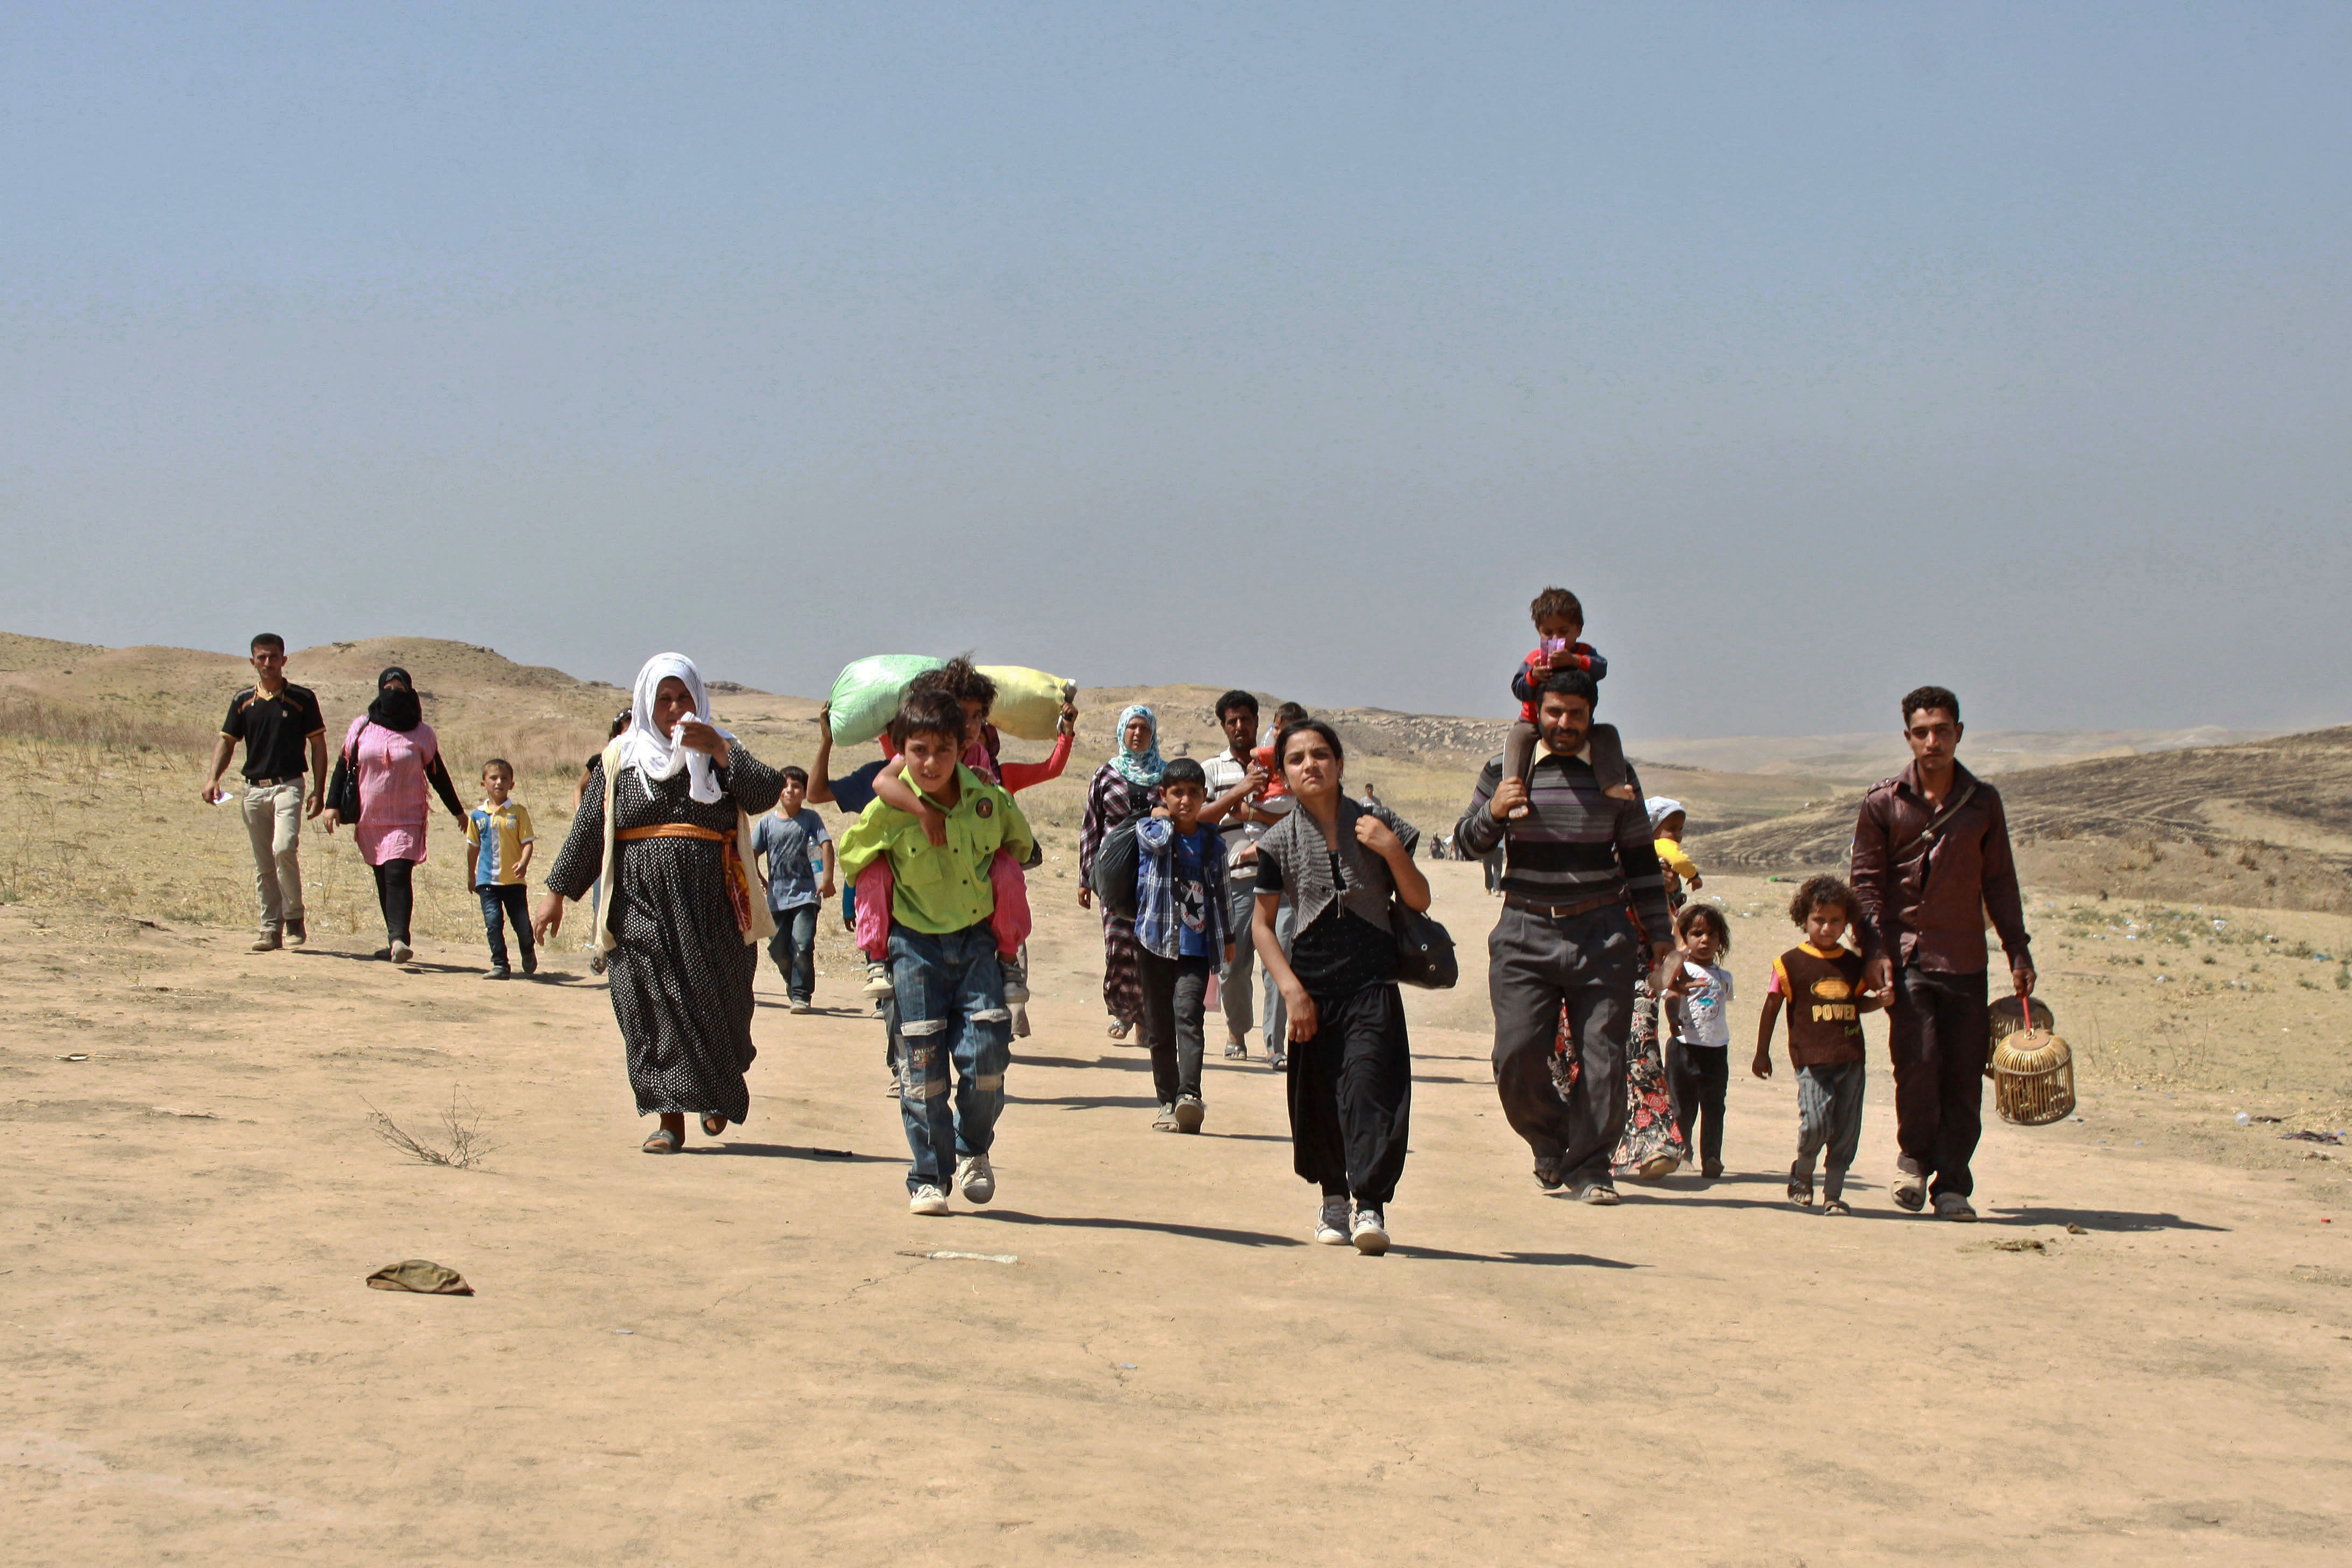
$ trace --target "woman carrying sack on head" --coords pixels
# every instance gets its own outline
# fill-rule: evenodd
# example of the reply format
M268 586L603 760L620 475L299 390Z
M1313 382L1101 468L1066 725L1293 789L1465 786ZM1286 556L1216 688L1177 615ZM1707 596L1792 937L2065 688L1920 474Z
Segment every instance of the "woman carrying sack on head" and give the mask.
M683 655L666 652L647 661L635 681L630 726L599 756L563 846L551 866L533 926L541 942L561 927L563 900L580 899L604 875L604 898L596 929L639 1114L658 1114L661 1127L642 1144L646 1152L673 1153L683 1146L687 1114L698 1114L705 1134L714 1138L749 1115L745 1072L756 1055L751 1031L759 946L774 931L763 893L751 888L751 819L773 807L782 778L709 720L706 687L694 664Z
M1383 1211L1400 1179L1407 1152L1412 1071L1406 1022L1399 992L1392 900L1415 911L1428 910L1432 889L1398 833L1401 823L1385 806L1359 805L1341 791L1344 752L1335 731L1321 721L1305 720L1284 727L1275 751L1297 805L1259 838L1253 940L1269 979L1285 999L1289 1041L1287 1081L1295 1171L1323 1193L1313 1238L1377 1255L1390 1246ZM1276 931L1276 916L1286 893L1296 910L1297 933L1286 955Z
M408 671L391 666L379 674L375 700L348 731L328 793L330 806L321 819L329 835L344 820L344 809L355 800L360 810L352 830L362 857L373 870L389 945L374 956L404 964L413 957L414 868L426 859L426 833L431 794L436 794L462 828L469 818L441 758L435 731L422 721L421 704Z
M1160 785L1164 766L1158 746L1156 717L1149 707L1135 704L1122 710L1118 724L1119 751L1098 769L1089 784L1080 834L1078 900L1082 908L1092 908L1091 873L1104 839L1129 819L1147 815L1160 804ZM1108 1033L1113 1039L1125 1039L1142 1016L1144 998L1133 922L1105 909L1102 912L1106 962L1103 995L1114 1021Z

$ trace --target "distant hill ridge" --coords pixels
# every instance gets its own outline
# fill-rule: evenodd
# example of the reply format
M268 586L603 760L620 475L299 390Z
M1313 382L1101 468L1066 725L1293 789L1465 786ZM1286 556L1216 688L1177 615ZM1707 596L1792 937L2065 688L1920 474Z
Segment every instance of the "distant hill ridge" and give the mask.
M2244 742L2087 758L2054 766L1996 769L2030 879L2058 888L2311 908L2352 907L2352 727ZM1700 861L1779 872L1844 866L1860 781L1891 773L1900 758L1873 752L1868 735L1633 743L1647 787L1686 802ZM334 733L366 706L382 667L407 667L426 696L427 718L465 759L496 748L527 767L572 768L600 742L625 690L511 659L487 647L444 639L390 637L331 643L291 652L292 677L318 691ZM154 646L115 648L0 633L0 696L175 728L173 743L197 743L215 731L230 694L252 679L238 655ZM1476 769L1502 745L1504 720L1357 708L1324 711L1348 743L1350 784L1369 785L1425 826L1444 833L1466 801ZM1203 755L1224 745L1212 709L1222 686L1081 687L1079 739L1063 790L1078 788L1110 750L1118 710L1136 700L1153 706L1167 752ZM712 679L720 718L766 755L803 762L813 755L821 701ZM2029 737L1971 734L1962 754L1973 766L2042 752L2165 742L2193 731L2109 732ZM1012 742L1013 755L1040 756L1043 743Z

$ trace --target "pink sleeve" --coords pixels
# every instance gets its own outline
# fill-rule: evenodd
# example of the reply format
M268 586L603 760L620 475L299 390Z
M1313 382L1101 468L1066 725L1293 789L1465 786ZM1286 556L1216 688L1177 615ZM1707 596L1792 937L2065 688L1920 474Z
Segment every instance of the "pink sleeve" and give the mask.
M1767 994L1785 994L1782 980L1782 972L1780 964L1776 960L1767 987Z
M1063 772L1071 753L1074 738L1071 734L1057 735L1055 746L1045 761L1038 763L1000 763L999 769L1002 783L1008 792L1014 792L1059 777Z

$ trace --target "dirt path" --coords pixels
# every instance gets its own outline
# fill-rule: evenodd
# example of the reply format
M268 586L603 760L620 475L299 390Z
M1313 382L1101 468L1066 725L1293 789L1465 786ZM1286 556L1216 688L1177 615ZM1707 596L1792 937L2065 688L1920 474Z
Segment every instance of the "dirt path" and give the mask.
M1305 1243L1313 1196L1291 1173L1278 1079L1213 1059L1207 1136L1154 1136L1143 1053L1105 1041L1086 918L1043 897L1034 1036L1017 1055L992 1207L925 1221L903 1212L903 1146L870 1021L761 1007L751 1126L672 1160L641 1157L605 994L583 973L539 985L481 984L472 949L430 948L414 974L339 951L250 957L232 933L154 932L100 944L0 909L0 1074L16 1157L0 1247L2 1563L627 1563L1435 1562L2283 1561L2333 1550L2352 1503L2343 1434L2352 1402L2352 1224L2311 1180L2205 1164L2076 1126L1989 1131L1973 1230L1897 1215L1884 1197L1893 1120L1877 1056L1854 1218L1800 1215L1780 1201L1794 1089L1734 1077L1726 1182L1635 1187L1614 1211L1543 1196L1493 1102L1479 963L1491 913L1471 867L1439 868L1440 913L1465 941L1465 990L1415 998L1416 1137L1385 1260ZM455 1088L501 1147L474 1172L405 1164L368 1134L364 1097L410 1128L428 1128ZM410 1256L458 1268L481 1293L461 1300L362 1289L369 1269ZM1760 919L1738 929L1743 986L1783 939ZM1018 1258L1012 1263L924 1258L942 1249Z

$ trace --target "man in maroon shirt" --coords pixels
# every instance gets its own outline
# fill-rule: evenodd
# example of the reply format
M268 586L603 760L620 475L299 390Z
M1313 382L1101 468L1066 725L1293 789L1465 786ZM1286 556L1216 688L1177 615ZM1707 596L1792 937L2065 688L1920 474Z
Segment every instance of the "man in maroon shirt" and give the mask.
M1902 773L1874 787L1862 805L1853 841L1850 879L1862 905L1855 921L1865 962L1865 984L1888 1001L1900 1156L1891 1194L1899 1205L1916 1212L1931 1191L1938 1217L1972 1222L1970 1160L1980 1136L1982 1078L1990 1047L1985 917L1999 932L2016 993L2030 995L2035 979L2003 808L1998 791L1958 763L1955 753L1963 731L1958 698L1946 689L1927 685L1904 698L1905 734L1915 760Z

